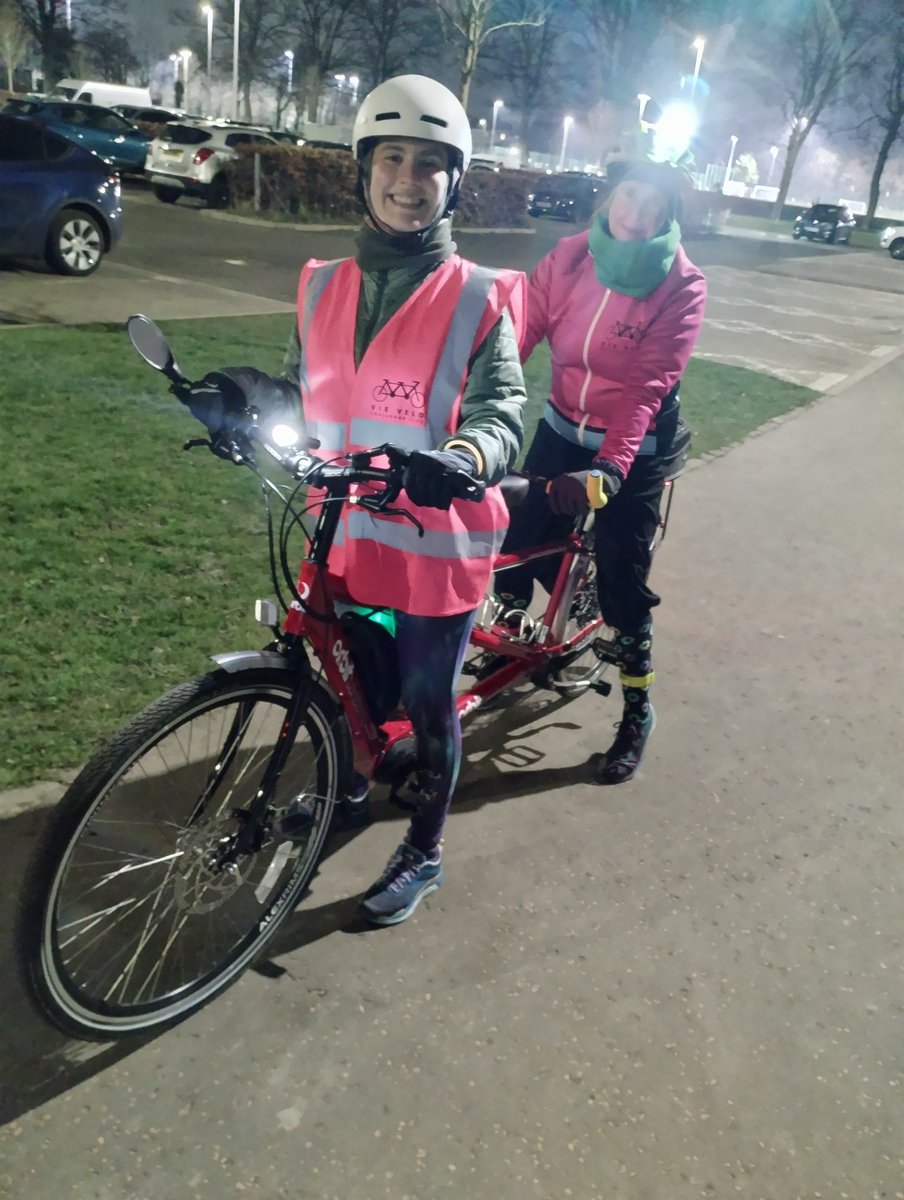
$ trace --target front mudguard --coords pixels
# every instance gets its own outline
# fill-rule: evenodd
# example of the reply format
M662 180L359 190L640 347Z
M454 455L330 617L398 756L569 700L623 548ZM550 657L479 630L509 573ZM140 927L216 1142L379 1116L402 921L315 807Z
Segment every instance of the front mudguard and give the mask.
M275 669L294 673L311 671L311 665L305 655L301 660L279 652L267 649L228 652L209 656L217 665L228 673L235 674L246 670L263 669ZM336 704L340 704L339 699L326 678L321 674L319 680L320 684Z

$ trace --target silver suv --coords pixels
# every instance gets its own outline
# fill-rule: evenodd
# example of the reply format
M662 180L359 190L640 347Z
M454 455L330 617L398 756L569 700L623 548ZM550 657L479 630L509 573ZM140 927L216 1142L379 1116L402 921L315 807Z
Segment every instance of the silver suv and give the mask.
M173 203L181 196L196 196L205 199L211 208L224 208L230 201L229 179L224 166L237 157L236 148L241 145L278 145L277 140L265 132L251 128L202 122L181 121L168 124L162 135L152 140L148 149L145 172L155 196L164 203Z

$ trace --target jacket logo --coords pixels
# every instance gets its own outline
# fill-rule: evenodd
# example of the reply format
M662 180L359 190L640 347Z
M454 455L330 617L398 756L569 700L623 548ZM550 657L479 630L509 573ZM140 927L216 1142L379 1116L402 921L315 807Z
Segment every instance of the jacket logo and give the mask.
M646 331L644 326L637 324L633 325L625 322L615 321L609 328L609 335L620 338L626 338L635 342L641 341L645 335Z
M390 399L403 400L415 408L423 408L425 402L423 394L419 389L419 380L408 383L401 381L394 381L384 378L382 383L373 388L372 396L378 400L386 400Z

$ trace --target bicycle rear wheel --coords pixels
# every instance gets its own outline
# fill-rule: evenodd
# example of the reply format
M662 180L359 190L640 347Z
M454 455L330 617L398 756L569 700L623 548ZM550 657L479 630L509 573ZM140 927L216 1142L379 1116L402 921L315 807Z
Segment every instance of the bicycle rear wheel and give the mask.
M573 652L564 655L562 665L553 664L549 671L548 684L568 699L578 696L599 681L612 664L597 657L591 645L598 639L611 640L612 631L605 623L601 613L597 590L595 559L591 551L586 549L574 554L560 605L551 632L551 642L560 644L575 641Z
M320 859L338 797L348 784L352 751L344 715L324 688L284 670L252 669L232 674L219 670L167 693L140 714L88 763L53 815L30 866L17 927L20 955L32 993L42 1010L58 1027L82 1037L108 1040L157 1029L180 1021L230 984L256 956L300 898ZM265 827L253 853L239 854L235 844L244 811L251 805L278 740L285 735L287 713L297 685L310 689L290 754L270 803L276 815L299 796L309 802L310 828L300 843L278 842Z

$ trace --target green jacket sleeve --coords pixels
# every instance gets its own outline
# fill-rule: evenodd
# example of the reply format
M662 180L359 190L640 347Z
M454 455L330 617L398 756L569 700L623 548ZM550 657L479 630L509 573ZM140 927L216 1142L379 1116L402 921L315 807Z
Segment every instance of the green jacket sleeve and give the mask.
M523 443L523 408L526 396L516 335L510 315L506 309L470 360L469 369L461 404L459 427L446 443L472 444L479 453L484 465L483 476L489 484L496 484L514 465Z

